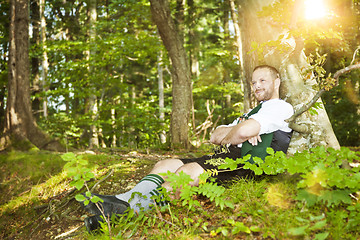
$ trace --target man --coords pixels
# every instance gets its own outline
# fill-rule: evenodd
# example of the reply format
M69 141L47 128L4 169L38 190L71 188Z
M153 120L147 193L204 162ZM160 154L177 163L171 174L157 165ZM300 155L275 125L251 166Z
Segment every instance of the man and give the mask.
M109 216L114 213L121 214L129 207L137 211L149 209L154 202L151 197L155 195L159 195L158 189L161 187L171 190L170 184L163 179L160 174L168 172L178 173L182 171L190 176L193 180L190 184L196 187L199 183L199 176L206 170L216 169L219 173L216 177L218 181L227 180L236 177L247 177L253 174L251 170L243 169L241 165L233 171L217 169L224 161L225 157L235 159L249 155L259 157L264 159L267 154L265 149L270 146L276 151L281 151L286 152L289 145L292 132L285 120L289 118L293 115L293 110L292 106L284 101L279 99L280 75L276 69L267 65L261 65L254 69L252 77L252 87L255 97L261 103L247 114L237 119L232 124L219 126L211 135L210 142L220 146L220 150L214 154L192 159L171 159L159 161L154 167L149 174L142 179L134 188L127 192L113 196L105 195L95 195L101 198L104 202L99 203L105 214ZM84 207L88 211L96 215L85 219L85 225L89 231L98 228L101 213L95 204L91 203Z

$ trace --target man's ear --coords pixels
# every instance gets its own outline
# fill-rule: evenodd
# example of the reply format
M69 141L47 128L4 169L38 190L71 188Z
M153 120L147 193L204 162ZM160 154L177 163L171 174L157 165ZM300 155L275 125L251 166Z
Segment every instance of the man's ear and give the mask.
M275 79L275 88L278 89L280 88L281 81L279 77Z

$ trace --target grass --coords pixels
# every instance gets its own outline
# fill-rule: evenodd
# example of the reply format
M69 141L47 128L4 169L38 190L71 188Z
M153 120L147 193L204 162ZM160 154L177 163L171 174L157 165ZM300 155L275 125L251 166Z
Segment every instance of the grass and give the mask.
M181 201L173 201L169 208L157 208L130 218L121 218L112 229L112 239L314 239L324 233L328 234L327 239L360 239L360 233L356 230L360 224L360 216L350 216L344 205L333 207L319 206L308 208L301 202L295 201L297 177L285 175L266 177L259 180L251 180L240 179L226 184L225 196L233 202L234 208L226 208L222 210L204 196L193 197L200 202L201 207L193 207L183 206ZM82 210L74 199L75 195L82 191L74 191L69 185L70 180L62 170L65 163L58 154L39 151L27 152L13 152L0 154L0 175L1 183L0 187L2 194L0 198L0 239L109 239L108 233L97 235L89 235L83 225L83 220L88 214ZM94 192L105 194L113 194L125 191L135 185L152 167L158 159L174 157L171 153L148 153L121 151L103 154L85 154L84 156L89 162L89 166L96 175L96 180L89 182L90 187L112 172L108 177L95 188ZM294 235L290 233L301 233L302 229L304 234Z

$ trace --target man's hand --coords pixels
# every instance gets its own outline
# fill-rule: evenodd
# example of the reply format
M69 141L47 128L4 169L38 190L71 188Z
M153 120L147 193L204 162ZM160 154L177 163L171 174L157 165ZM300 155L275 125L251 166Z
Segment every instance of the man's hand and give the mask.
M230 128L231 129L226 135L220 142L220 145L229 144L236 145L244 142L248 140L253 141L252 145L256 144L261 141L261 139L259 135L258 137L260 130L260 125L256 120L252 119L248 119L248 120L242 122Z
M213 144L217 145L221 145L221 142L225 137L232 129L234 127L230 127L222 126L224 127L219 127L215 129L215 131L211 134L210 141Z
M249 143L253 145L254 146L258 145L258 142L262 142L260 135L259 135L252 137L248 139Z

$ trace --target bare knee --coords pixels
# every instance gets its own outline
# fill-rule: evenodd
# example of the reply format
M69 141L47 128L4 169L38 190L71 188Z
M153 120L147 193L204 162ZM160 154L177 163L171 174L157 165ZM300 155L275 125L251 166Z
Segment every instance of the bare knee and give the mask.
M178 159L165 159L167 160L162 160L156 163L152 170L151 170L150 174L154 174L165 173L169 171L175 173L180 167L184 165L182 161Z
M190 182L190 185L194 186L198 186L199 184L199 177L204 171L204 170L198 163L194 162L192 163L188 163L180 167L176 172L177 173L184 172L184 173L189 175L193 180L193 182Z

